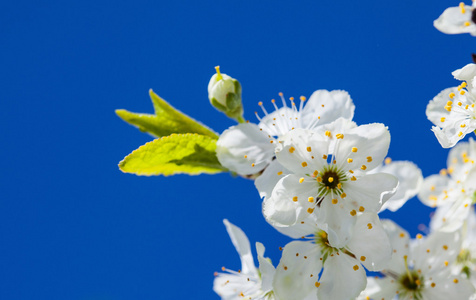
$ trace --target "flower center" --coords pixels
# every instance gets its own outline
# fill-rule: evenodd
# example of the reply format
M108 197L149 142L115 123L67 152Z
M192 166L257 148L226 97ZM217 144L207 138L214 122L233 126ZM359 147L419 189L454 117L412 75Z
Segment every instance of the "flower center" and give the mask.
M343 182L348 181L344 171L340 170L334 165L327 165L322 171L317 174L316 180L319 185L319 192L318 197L323 197L330 192L337 195L341 195L343 192L343 185L342 187Z
M416 292L420 291L423 287L422 283L424 278L420 276L416 271L412 270L402 275L399 280L400 285L406 290L410 291L411 292Z
M337 187L340 181L339 176L334 170L327 170L322 177L322 184L331 189L333 189Z

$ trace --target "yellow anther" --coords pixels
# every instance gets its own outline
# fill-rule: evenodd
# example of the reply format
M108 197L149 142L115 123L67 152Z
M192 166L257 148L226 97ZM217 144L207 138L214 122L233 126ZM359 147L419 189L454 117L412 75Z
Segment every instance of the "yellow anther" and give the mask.
M430 195L429 198L429 200L436 201L437 201L438 198L434 195Z
M459 132L458 135L460 138L463 134L463 132Z
M317 177L316 179L318 182L322 182L322 178L321 177Z
M356 181L356 177L354 176L352 176L351 179L351 181Z
M253 167L256 165L253 163L250 165Z
M445 266L448 266L449 262L448 264L448 261L446 261L444 262Z
M362 206L360 206L359 209L360 212L364 212L365 208Z
M370 156L368 157L367 158L367 162L372 162L372 157Z
M466 111L469 107L469 105L466 105L465 107Z
M318 287L320 286L320 283L319 282L315 282L315 287L319 288Z
M299 201L298 200L298 198L299 197L295 196L291 199L295 202Z
M448 250L448 246L446 245L444 245L442 246L444 250Z
M447 101L447 104L445 105L450 106L454 103L451 101Z
M334 179L333 177L329 177L328 180L329 183L331 183L335 180Z
M426 252L429 253L430 253L430 249L427 249Z
M337 204L338 203L338 199L332 199L332 204Z
M322 158L325 159L327 159L327 155L324 154Z
M347 161L348 163L352 163L353 161L353 159L352 158L348 158Z
M435 186L431 186L430 189L432 191L436 190L435 189Z
M278 175L282 175L284 173L281 171L276 174Z
M302 96L300 96L300 100L303 101L307 100L306 99L306 97Z
M385 162L384 160L385 164L390 164L392 161L393 160L389 157L385 158Z
M416 279L415 282L419 287L421 285L421 281L418 279Z
M290 147L289 150L290 153L292 153L296 150L295 149L294 147Z
M433 288L437 285L433 282L431 284L432 289Z
M355 216L356 215L356 211L355 210L351 210L353 211L350 211L351 216Z
M307 163L305 162L303 162L301 163L302 167L306 167L307 165Z
M312 151L311 147L307 147L307 151L310 152Z
M447 171L445 169L441 169L439 173L439 174L443 176L447 175Z
M354 271L356 271L360 268L359 267L358 265L354 265L353 267Z
M312 208L308 208L307 211L309 214L313 213L314 209Z
M316 169L313 173L313 175L315 178L318 174L318 172Z
M462 82L461 85L462 88L466 88L467 84L466 82Z
M354 173L353 170L349 170L349 173L353 174Z
M336 138L339 139L343 139L344 137L344 135L342 134L336 134Z
M361 261L365 261L366 259L366 257L365 256L361 256L360 259Z
M342 184L340 183L338 183L337 186L338 189L342 189Z
M453 281L456 285L459 281L458 280L458 279L455 278Z
M331 132L330 131L326 131L325 134L327 137L331 137Z
M308 202L313 203L314 201L314 197L309 197L308 200Z
M258 105L261 106L264 104L260 101L259 103L258 101Z
M343 193L339 196L344 199L346 197L346 193Z
M373 227L371 223L368 223L367 225L368 229L372 229Z
M417 234L416 237L417 239L421 239L424 237L420 234Z
M445 117L443 117L439 120L442 122L445 122Z
M465 11L465 6L464 2L460 2L459 6L461 10L461 14L465 14L466 10Z
M403 232L398 235L402 238L405 237L405 234Z
M462 106L462 102L458 102L458 104L457 102L458 106Z
M358 148L354 147L352 147L351 151L353 152L357 152L358 150Z
M462 89L460 92L461 95L464 95L465 93L464 89L463 91Z
M275 141L271 140L270 139L270 143L273 143Z
M455 96L455 92L454 94L453 92L449 94L449 96L452 100Z
M303 183L304 182L304 178L302 176L299 180L299 183Z
M364 165L362 165L361 168L362 170L366 170L367 167Z

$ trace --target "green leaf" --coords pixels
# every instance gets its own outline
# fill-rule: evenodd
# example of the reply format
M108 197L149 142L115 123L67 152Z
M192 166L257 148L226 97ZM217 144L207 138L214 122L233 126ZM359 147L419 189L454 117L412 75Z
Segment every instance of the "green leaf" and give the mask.
M216 139L203 135L188 133L190 134L174 134L151 141L140 147L127 156L119 163L119 167L123 172L149 176L152 175L163 175L165 176L182 173L191 175L195 175L203 173L212 174L228 171L218 163L215 150L216 148Z
M140 113L135 113L122 109L116 110L116 114L123 120L132 125L138 127L139 130L143 132L147 132L157 137L167 136L176 133L196 133L214 138L218 138L218 135L212 130L201 123L181 112L173 107L163 99L162 99L151 90L149 92L155 111L155 115Z

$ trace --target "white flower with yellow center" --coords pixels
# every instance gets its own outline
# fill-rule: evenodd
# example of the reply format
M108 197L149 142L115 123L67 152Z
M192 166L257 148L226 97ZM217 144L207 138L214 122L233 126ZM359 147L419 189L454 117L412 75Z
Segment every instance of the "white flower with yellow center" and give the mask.
M218 139L216 151L218 159L223 166L236 173L243 176L256 174L260 174L273 160L277 139L293 129L298 128L313 129L332 122L341 117L350 120L352 119L355 107L348 93L344 91L333 91L319 90L314 92L306 102L306 97L301 97L299 107L294 103L294 98L290 98L291 102L291 108L287 105L282 93L279 93L284 107L278 108L274 99L272 101L275 111L269 114L261 102L259 104L265 115L262 119L256 114L260 121L258 125L251 123L242 123L225 130Z
M309 218L296 226L281 229L280 231L293 237L301 236L308 241L293 241L284 247L281 260L277 268L273 283L275 287L275 294L282 299L300 300L312 293L320 299L345 300L354 299L366 287L366 275L364 267L371 271L378 271L383 269L391 258L392 254L390 243L376 213L363 213L357 217L353 235L351 239L345 246L338 248L330 246L327 234L321 230L313 218ZM341 285L345 284L345 288Z
M470 141L460 143L450 150L447 161L447 169L442 170L439 174L432 175L426 178L418 195L418 197L423 204L432 207L438 207L430 223L432 230L440 230L453 231L461 227L469 213L471 205L474 201L474 197L476 190L476 145L471 138Z
M476 11L475 7L476 3L474 1L472 6L465 5L462 1L458 7L451 7L446 9L438 19L434 21L434 26L440 31L444 33L449 34L469 33L474 36L476 36Z
M224 300L276 300L272 287L272 283L275 272L275 269L269 260L264 257L264 246L260 243L256 243L256 247L258 255L259 269L255 267L248 239L242 230L228 221L229 220L223 220L229 235L240 257L242 265L241 270L237 272L228 270L223 267L221 271L228 271L228 273L215 273L216 277L213 286L213 290Z
M421 234L417 234L417 239L410 243L409 236L407 232L391 221L387 220L382 222L392 244L393 254L389 265L381 272L385 277L369 279L369 286L358 299L379 299L389 300L393 299L406 300L429 300L468 299L476 291L471 283L460 274L451 274L452 266L456 260L461 248L461 235L459 231L453 232L435 232L424 238Z
M293 130L280 139L276 152L277 161L291 173L280 179L274 188L270 197L265 199L263 203L263 212L268 221L277 226L288 226L296 224L302 221L312 213L316 213L318 225L329 235L330 245L334 247L343 247L351 237L357 214L365 212L378 212L385 201L395 192L398 182L395 176L386 173L368 174L368 172L380 165L387 153L390 141L390 135L385 125L376 123L357 127L341 132L334 132L328 131L321 132L298 129Z
M457 142L465 137L469 133L473 132L476 128L476 64L469 64L463 68L452 72L455 78L463 81L460 86L446 89L439 93L434 99L430 101L427 107L426 112L428 118L434 125L432 130L443 148L449 148L454 146Z

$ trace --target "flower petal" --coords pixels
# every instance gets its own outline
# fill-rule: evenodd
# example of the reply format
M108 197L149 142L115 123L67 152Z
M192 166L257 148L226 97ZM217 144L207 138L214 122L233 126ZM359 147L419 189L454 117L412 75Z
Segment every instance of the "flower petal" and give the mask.
M366 273L364 269L357 260L341 252L340 255L332 255L328 256L324 264L324 270L321 276L320 283L317 294L319 299L345 300L354 299L365 289L367 281Z
M261 175L256 178L254 182L255 186L259 192L261 198L266 198L270 197L272 192L278 181L286 175L290 174L290 171L281 165L277 160L273 160L264 171Z
M321 271L322 265L320 260L321 254L318 247L314 244L308 242L294 241L286 245L283 250L282 257L276 271L274 282L273 281L274 290L279 299L291 299L295 300L304 299L311 293L315 293L316 285L318 281L318 276Z
M294 174L290 174L279 180L272 192L271 197L263 200L263 213L269 223L279 226L286 226L293 225L305 219L310 213L315 206L315 202L308 202L309 197L315 197L317 194L318 188L315 181L304 181L300 183L300 177Z
M394 194L398 185L398 181L396 177L390 174L382 173L375 174L371 174L363 176L354 181L349 181L344 184L344 190L346 193L349 201L358 209L360 208L371 212L378 212L383 204Z
M390 142L390 135L388 129L383 124L375 123L374 124L362 125L352 129L345 133L341 141L336 147L335 155L336 155L337 166L344 166L345 169L357 169L362 168L366 170L371 170L380 165L387 154ZM348 163L347 158L352 158L354 162ZM352 149L358 149L355 151Z
M262 243L256 242L256 247L258 258L259 265L259 269L261 276L262 284L261 288L264 293L271 291L273 288L272 284L274 277L275 273L275 269L271 262L268 259L264 258L264 254L265 248Z
M302 111L302 120L303 128L307 128L311 129L316 128L316 124L321 125L329 123L341 117L350 120L353 118L355 107L350 96L346 91L340 90L335 90L330 92L326 90L317 90L311 95Z
M351 214L352 209L348 207L344 201L340 201L336 204L332 204L331 198L327 197L322 202L317 213L317 222L320 228L328 234L328 240L330 245L335 248L339 248L343 247L347 244L351 237L356 219L355 215Z
M254 264L249 241L247 237L243 231L238 227L229 222L226 218L223 221L226 227L228 233L232 242L236 249L240 257L242 265L242 273L246 274L250 274L257 275L256 268Z
M364 213L357 217L357 219L352 237L347 246L360 262L370 271L379 271L386 267L392 256L392 248L388 237L376 213Z
M248 123L243 123L225 130L220 136L218 140L216 149L217 157L221 164L230 170L241 175L246 175L258 173L266 167L271 161L274 155L274 145L270 143L271 139L263 132L259 128L256 124Z

